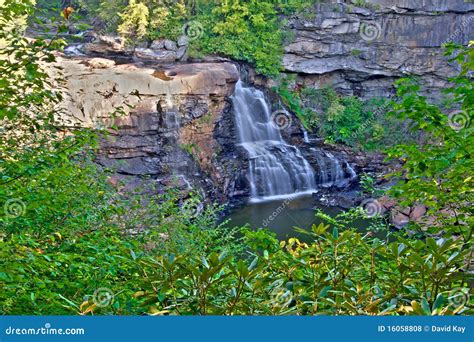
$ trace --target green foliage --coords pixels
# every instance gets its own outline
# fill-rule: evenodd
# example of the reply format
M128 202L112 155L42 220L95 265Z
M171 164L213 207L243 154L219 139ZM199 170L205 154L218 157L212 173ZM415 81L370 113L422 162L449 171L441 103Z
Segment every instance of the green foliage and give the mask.
M360 177L360 184L362 188L364 193L371 195L373 195L376 191L377 190L375 187L375 179L371 176L367 174L362 174Z
M285 21L280 17L284 14L288 15L302 10L311 5L311 1L306 0L250 1L234 0L228 1L191 1L177 0L155 1L150 0L146 1L131 0L125 7L122 2L111 4L107 1L91 0L81 0L81 7L87 10L90 14L97 15L105 24L119 12L122 19L117 31L131 41L142 40L149 40L160 38L176 39L181 35L185 34L191 37L191 45L190 52L195 56L201 56L205 54L222 54L233 58L237 60L246 61L254 65L258 72L270 75L276 75L281 69L282 42L287 35L283 29Z
M133 304L133 293L134 281L139 280L139 269L137 264L133 262L130 251L135 249L137 242L123 237L115 230L98 229L94 227L78 233L59 227L63 234L58 232L37 237L27 232L17 233L3 239L0 251L4 268L0 275L3 290L0 296L2 314L32 314L36 315L53 314L76 314L81 311L79 307L83 300L92 296L96 289L105 287L118 294L108 311L118 314L130 314L139 310L138 306ZM128 283L125 289L124 280Z
M89 224L92 211L104 192L106 187L102 181L105 175L99 175L97 168L91 164L91 153L95 146L96 132L82 129L72 129L67 133L61 128L68 125L68 121L59 118L62 79L47 76L53 71L55 58L53 51L63 45L62 39L54 39L47 42L38 38L32 43L14 31L9 32L1 31L0 38L6 42L0 54L10 57L0 60L0 82L3 91L0 95L0 119L2 123L2 134L0 138L0 200L3 209L0 213L2 230L10 233L34 227L36 234L48 233L65 223L73 229ZM3 13L13 10L19 5L15 3L1 8ZM1 15L7 22L15 22L15 16ZM77 191L82 192L84 197L76 198ZM30 14L29 9L25 8L20 13ZM45 70L47 65L51 66L49 70Z
M364 101L354 96L340 96L332 88L313 89L315 88L294 86L294 80L288 78L283 80L275 90L282 99L286 107L296 114L307 130L317 130L329 143L342 143L349 146L369 150L379 149L388 146L392 146L399 142L414 139L402 122L385 114L390 110L391 102L383 99L373 99Z
M135 297L143 300L142 305L151 314L245 314L256 315L301 314L413 314L422 315L459 313L466 310L466 306L454 304L447 299L454 295L452 289L465 284L465 274L460 270L469 251L462 250L459 242L452 239L436 241L431 238L424 242L399 238L397 242L386 243L350 230L329 229L327 225L313 226L312 243L303 243L294 238L282 243L276 250L250 251L249 259L237 259L224 253L212 253L201 257L189 258L173 255L142 261L150 280L148 285L136 292ZM258 231L260 238L264 235L265 231Z
M50 231L39 234L35 227L24 226L21 231L10 233L3 232L0 254L4 268L0 274L0 279L4 290L0 299L2 303L2 314L73 314L90 312L107 314L137 314L143 311L132 295L147 282L146 275L140 263L140 259L176 253L183 258L192 258L219 250L235 255L242 251L234 231L216 223L216 209L211 206L198 211L201 200L194 195L181 204L177 192L170 192L164 195L151 198L145 204L140 193L121 195L116 193L93 212L89 211L82 215L94 215L94 219L75 226L67 221L58 225L50 219ZM106 287L114 296L114 301L105 307L98 306L93 299L94 291ZM18 224L22 224L22 219L11 219Z
M193 8L186 7L186 1L171 1L167 0L155 5L149 6L152 10L150 17L150 30L149 35L151 39L158 38L164 38L176 40L179 36L183 34L183 30L182 28L188 15Z
M118 27L122 20L120 16L125 10L130 0L101 1L101 0L77 0L73 2L73 6L76 10L73 16L68 20L71 22L80 30L84 30L90 28L102 33L110 33L117 32ZM63 6L62 1L61 0L56 12L62 10ZM43 8L44 5L37 6Z
M204 25L204 35L195 42L204 53L221 53L232 57L237 60L247 61L253 64L260 73L275 74L279 72L282 49L281 43L282 37L275 5L265 1L251 1L247 2L235 0L220 3L213 6L212 10L197 16L196 20Z
M274 89L278 94L282 100L284 105L294 113L302 122L306 129L311 130L315 129L318 125L319 122L315 110L310 107L312 106L306 106L303 102L302 95L299 91L291 90L290 83L294 82L294 77L287 77L282 80L279 86Z
M389 157L400 159L404 162L403 168L394 175L403 180L390 191L391 195L401 200L402 205L408 205L418 202L425 204L429 209L429 214L436 218L435 222L423 228L429 233L437 233L441 231L448 235L455 234L463 238L467 247L471 241L474 224L472 218L472 198L474 181L472 177L474 146L472 121L474 117L474 99L473 82L467 75L468 70L472 71L473 45L454 54L454 46L448 49L448 55L455 54L455 59L461 62L462 74L450 80L454 86L444 91L450 96L449 108L443 110L452 112L447 116L439 106L429 103L426 98L418 94L419 86L413 80L405 79L397 82L399 102L394 103L393 115L411 123L411 129L424 132L425 139L414 144L400 144L389 150Z
M40 39L30 42L14 30L1 30L0 37L5 43L0 54L10 57L0 59L0 82L3 90L0 94L0 119L2 126L0 153L0 229L2 268L0 273L2 314L70 314L93 310L108 313L127 314L140 312L131 298L136 280L142 279L139 266L134 260L143 253L179 253L184 256L211 252L217 247L236 254L239 248L233 232L217 224L216 207L202 205L202 199L191 194L183 204L182 196L175 192L143 198L143 189L137 189L137 193L122 192L122 185L109 180L110 170L100 169L93 161L98 132L70 126L60 106L62 79L50 77L55 62L54 49L62 47L62 40L45 41ZM20 16L31 14L32 9L25 3L9 2L1 11L0 20L8 26ZM105 308L89 305L94 292L101 287L109 288L116 295L114 304Z
M129 4L125 10L121 15L122 21L118 28L118 32L122 35L126 36L132 40L144 38L148 31L149 21L149 11L147 6L139 2L138 3L134 0L130 0Z
M269 75L276 75L281 69L281 57L283 52L282 43L286 36L283 29L285 21L281 19L281 14L290 14L300 11L309 6L312 2L303 0L281 1L255 1L230 0L220 2L200 3L196 15L190 18L202 25L202 35L197 39L192 41L193 47L203 54L223 54L237 60L246 61L254 65L258 72Z

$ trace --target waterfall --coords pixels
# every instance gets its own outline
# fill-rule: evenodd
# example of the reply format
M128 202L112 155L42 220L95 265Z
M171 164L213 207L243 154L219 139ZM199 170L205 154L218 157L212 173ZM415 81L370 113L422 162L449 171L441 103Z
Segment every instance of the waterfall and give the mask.
M180 127L179 113L178 112L173 102L173 99L169 85L168 86L167 91L165 99L166 105L164 115L164 119L165 127L173 131L178 131Z
M306 129L305 129L303 125L301 125L301 128L303 132L303 139L305 143L310 143L310 141L308 133Z
M252 87L244 87L240 80L236 86L235 92L232 98L235 115L235 120L238 136L238 142L247 152L249 159L249 176L251 196L250 200L254 202L279 198L284 198L290 195L315 192L316 186L314 171L297 147L287 144L283 139L278 128L272 121L271 110L262 92Z
M342 187L346 185L357 176L354 170L346 160L342 162L331 153L320 149L312 148L310 149L314 154L318 166L317 175L318 173L317 182L322 187L328 187L335 186Z

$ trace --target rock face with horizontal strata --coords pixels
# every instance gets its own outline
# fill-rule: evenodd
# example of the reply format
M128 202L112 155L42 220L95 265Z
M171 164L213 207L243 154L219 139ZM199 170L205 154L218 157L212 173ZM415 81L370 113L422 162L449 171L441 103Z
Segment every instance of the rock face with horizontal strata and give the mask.
M232 119L223 113L229 110L228 97L232 94L239 75L236 66L231 63L207 63L173 64L168 66L127 64L117 65L102 63L100 69L88 58L59 60L64 72L66 92L65 111L71 124L87 127L115 127L102 142L97 162L115 170L119 178L126 180L128 184L141 182L145 176L164 188L174 184L188 189L192 186L202 191L207 197L216 198L224 196L233 189L234 174L222 170L238 168L232 151L225 150L220 146L223 138L214 132L214 127L231 125L222 121ZM120 108L125 114L111 115ZM188 146L199 148L196 152ZM231 134L225 139L233 139Z
M474 3L462 0L438 1L432 0L423 2L403 0L394 1L382 0L366 1L366 7L362 8L347 3L338 3L315 5L313 19L305 19L301 17L290 18L287 26L295 32L295 41L286 45L283 63L286 72L297 73L299 83L319 88L328 85L332 86L339 92L346 95L355 95L367 98L394 94L393 82L398 78L409 75L421 76L425 94L434 99L438 98L440 89L447 86L449 77L457 73L457 67L448 61L443 54L442 45L450 40L465 46L474 35Z

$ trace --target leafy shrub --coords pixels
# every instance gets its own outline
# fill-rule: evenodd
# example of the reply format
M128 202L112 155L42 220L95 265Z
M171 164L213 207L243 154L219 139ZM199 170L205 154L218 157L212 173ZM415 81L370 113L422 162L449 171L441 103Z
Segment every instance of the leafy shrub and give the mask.
M329 233L327 225L313 226L312 243L303 243L294 238L282 243L276 250L259 252L249 249L250 257L245 259L237 259L224 253L212 253L202 257L184 258L179 255L170 255L142 261L150 282L133 296L143 300L142 304L150 314L251 314L276 314L415 314L422 315L459 313L467 310L466 305L457 305L449 299L458 294L451 290L466 284L465 275L461 270L470 251L462 250L460 242L450 239L436 241L430 237L424 242L399 238L397 242L386 243L351 230L339 231L336 227ZM266 234L260 230L259 235Z
M468 74L472 69L472 61L474 48L472 44L467 48L450 45L446 53L462 64L462 74L451 79L453 86L444 91L451 99L448 103L452 108L442 108L429 102L418 93L419 85L409 79L403 79L397 82L398 90L398 101L394 105L392 115L411 122L411 130L424 132L424 139L415 143L400 144L388 150L389 158L395 158L404 160L403 168L393 176L402 179L390 192L391 196L399 199L402 205L411 205L415 203L423 203L429 208L428 214L435 220L419 229L432 234L456 235L465 241L465 249L470 247L474 227L473 220L472 196L474 184L472 176L474 147L472 122L474 118L473 83Z
M3 290L0 296L2 314L32 314L36 315L55 314L76 314L81 312L80 303L92 297L97 288L108 288L115 294L114 303L107 311L118 314L129 314L139 312L139 307L133 304L133 287L138 285L133 280L140 280L138 265L133 262L130 251L136 250L137 241L123 236L116 230L91 228L82 230L79 234L64 227L59 227L57 232L39 236L25 231L4 237L0 251L4 269L0 274Z
M123 21L118 28L118 32L122 35L126 36L132 40L137 39L141 39L146 36L148 32L149 20L149 10L147 6L139 2L138 3L134 0L130 0L129 4L121 15Z
M217 224L216 207L202 205L202 199L192 196L183 203L181 196L174 192L144 198L141 188L137 193L122 193L120 184L116 187L109 182L109 170L100 169L93 161L99 132L70 126L60 108L62 79L50 77L47 68L54 68L55 57L53 52L64 44L58 39L29 41L14 30L1 30L0 38L4 43L1 53L9 57L0 60L0 120L2 127L0 138L0 230L2 266L0 277L2 288L1 301L3 314L54 314L92 311L89 301L91 296L98 287L106 287L119 294L114 305L106 309L94 308L104 312L126 314L134 312L133 300L128 301L134 288L134 279L141 279L140 269L134 259L141 253L168 253L175 252L187 255L212 252L216 247L237 253L238 247L232 231ZM0 7L0 23L11 26L17 17L31 14L34 8L26 2L9 2Z
M342 143L350 146L369 150L380 149L407 140L413 139L405 124L394 118L387 115L392 105L390 101L376 98L364 101L354 96L340 96L331 88L316 89L308 87L295 87L290 85L294 82L291 77L283 80L275 90L282 99L284 104L299 117L306 129L311 130L317 130L329 143Z

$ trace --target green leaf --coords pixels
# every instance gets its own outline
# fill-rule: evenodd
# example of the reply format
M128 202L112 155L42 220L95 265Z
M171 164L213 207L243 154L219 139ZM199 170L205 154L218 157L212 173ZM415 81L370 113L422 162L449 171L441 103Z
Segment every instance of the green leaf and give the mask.
M445 300L444 296L441 294L439 294L436 299L434 303L433 304L433 311L437 310L438 309L442 308L443 304L444 304Z
M328 286L330 285L323 287L319 293L318 296L320 298L324 298L332 288L332 286Z
M424 297L421 302L421 307L423 311L426 315L431 315L431 310L427 300Z

